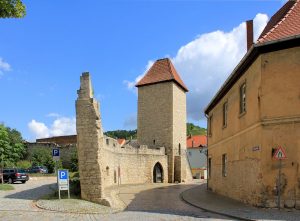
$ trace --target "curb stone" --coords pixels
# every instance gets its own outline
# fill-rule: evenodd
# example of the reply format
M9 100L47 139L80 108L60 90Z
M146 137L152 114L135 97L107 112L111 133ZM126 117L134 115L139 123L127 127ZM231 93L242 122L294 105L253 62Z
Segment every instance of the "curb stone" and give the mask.
M40 205L40 202L43 200L38 200L33 202L34 206L35 206L40 209L53 212L65 213L76 214L95 214L104 215L111 214L115 214L120 212L120 210L109 207L108 208L112 211L104 212L96 212L92 211L88 212L80 212L72 211L64 210L66 211L60 210L58 210L44 206ZM105 206L98 204L101 206L105 207ZM46 201L48 200L44 200L42 201ZM54 200L50 200L48 201L52 201ZM84 201L83 199L82 201Z
M186 203L190 205L201 209L208 212L214 213L220 215L226 216L234 219L249 221L254 221L256 220L246 218L233 215L229 214L216 211L212 210L202 207L201 207L190 202L186 199L184 198L183 194L188 191L192 189L194 189L198 187L193 187L193 188L186 190L180 193L180 197L182 201L183 200Z

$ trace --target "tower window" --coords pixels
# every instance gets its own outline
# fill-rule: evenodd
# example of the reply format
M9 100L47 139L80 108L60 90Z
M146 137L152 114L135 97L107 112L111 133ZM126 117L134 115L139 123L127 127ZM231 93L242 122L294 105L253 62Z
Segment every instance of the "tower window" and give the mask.
M154 138L153 143L154 146L156 144L156 140Z
M181 144L179 142L178 153L180 156L181 154Z

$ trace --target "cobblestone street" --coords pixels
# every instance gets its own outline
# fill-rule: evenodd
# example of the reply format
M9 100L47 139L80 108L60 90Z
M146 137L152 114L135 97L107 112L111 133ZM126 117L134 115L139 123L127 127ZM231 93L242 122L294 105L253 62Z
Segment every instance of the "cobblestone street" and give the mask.
M183 191L191 187L191 185L175 185L167 186L151 185L125 186L120 189L120 199L129 206L127 208L124 212L109 214L85 214L58 212L43 210L36 207L34 201L45 194L49 194L55 186L56 178L47 178L45 179L37 179L28 181L26 184L14 184L15 190L6 192L2 191L0 193L0 220L20 220L24 221L28 220L32 221L39 220L148 220L150 221L159 220L221 220L228 219L224 217L210 213L205 212L202 210L186 204L180 199L179 194Z

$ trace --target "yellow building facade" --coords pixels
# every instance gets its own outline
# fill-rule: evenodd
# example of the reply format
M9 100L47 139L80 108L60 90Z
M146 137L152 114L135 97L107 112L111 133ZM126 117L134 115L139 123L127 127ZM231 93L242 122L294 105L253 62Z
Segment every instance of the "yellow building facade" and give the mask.
M300 34L300 27L293 36L284 36L276 39L266 40L262 39L269 30L265 30L256 44L254 44L241 61L205 110L208 120L208 167L209 171L208 188L215 192L253 205L267 207L277 207L279 189L280 190L281 206L300 208L300 72ZM281 178L279 183L279 160L274 159L273 155L280 146L285 150L288 159L282 160ZM294 3L287 12L300 8L299 1L291 1Z

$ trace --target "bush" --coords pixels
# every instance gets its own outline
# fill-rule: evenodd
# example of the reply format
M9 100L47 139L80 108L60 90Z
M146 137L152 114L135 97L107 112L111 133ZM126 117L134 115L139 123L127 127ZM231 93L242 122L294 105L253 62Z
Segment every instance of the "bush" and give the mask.
M20 161L16 163L16 167L18 168L27 169L31 167L32 165L33 164L29 161L23 160L24 161Z
M80 181L79 177L79 173L77 172L73 174L72 173L72 177L70 174L70 191L73 195L78 196L80 197L81 193Z
M78 171L78 160L77 151L74 151L71 156L71 169L70 167L71 172L75 172Z

